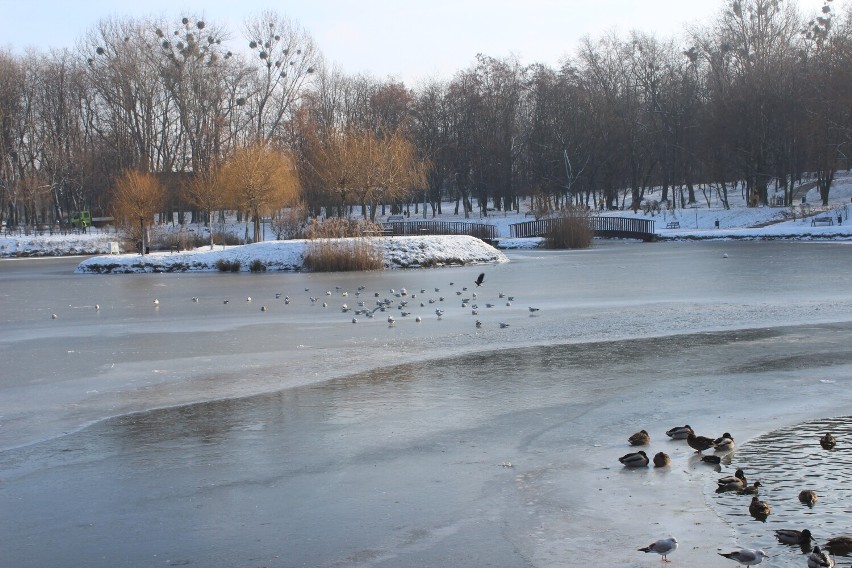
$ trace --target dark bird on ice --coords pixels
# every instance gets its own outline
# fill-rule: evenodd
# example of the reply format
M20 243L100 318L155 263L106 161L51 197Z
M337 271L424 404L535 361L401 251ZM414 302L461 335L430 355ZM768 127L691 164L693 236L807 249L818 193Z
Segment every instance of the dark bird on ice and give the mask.
M696 450L697 453L701 453L703 451L713 447L714 445L714 440L710 438L703 436L698 436L693 433L689 433L686 439L689 446Z
M632 445L637 446L642 445L646 445L650 444L650 436L647 431L643 429L630 436L627 441Z
M625 467L645 467L649 464L649 460L645 452L640 450L639 452L626 454L618 459Z

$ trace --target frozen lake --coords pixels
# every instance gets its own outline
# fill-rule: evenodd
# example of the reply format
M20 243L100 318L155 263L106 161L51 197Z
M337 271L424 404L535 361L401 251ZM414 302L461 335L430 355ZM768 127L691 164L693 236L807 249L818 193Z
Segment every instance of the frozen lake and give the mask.
M840 243L597 243L590 251L509 253L512 263L493 266L350 274L202 274L73 276L74 259L0 260L0 449L0 510L16 512L0 516L4 564L19 566L465 566L562 566L583 564L577 555L593 554L612 566L656 566L660 558L635 549L672 533L682 544L671 560L695 567L720 565L716 551L758 545L773 555L773 566L799 566L805 559L773 539L773 528L794 528L795 511L779 515L787 524L744 525L738 503L707 490L737 464L737 452L719 471L699 462L684 443L667 441L664 430L687 422L704 436L732 432L754 480L772 466L748 453L785 428L849 414L852 325L851 245ZM813 466L826 494L811 512L815 527L852 527L852 511L832 503L831 483L820 472L851 465L852 456L839 446ZM653 435L649 452L667 451L673 464L661 470L623 471L616 458L631 450L625 439L643 427ZM342 304L375 306L376 292L393 306L371 320L341 311ZM766 489L779 511L797 494L795 482ZM484 270L485 286L476 290L472 281ZM819 541L834 536L813 530Z

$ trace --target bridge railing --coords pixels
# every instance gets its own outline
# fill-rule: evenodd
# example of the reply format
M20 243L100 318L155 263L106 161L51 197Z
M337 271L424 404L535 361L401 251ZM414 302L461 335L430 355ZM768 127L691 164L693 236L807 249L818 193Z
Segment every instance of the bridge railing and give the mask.
M589 220L596 236L620 236L626 238L640 238L646 240L651 239L655 233L655 221L651 220L625 217L597 216L591 216ZM510 236L514 238L537 237L546 235L553 226L563 221L558 218L546 218L533 221L527 221L510 225Z
M385 235L393 236L416 235L470 235L485 240L492 240L497 238L497 229L495 225L476 223L422 220L424 221L398 221L382 223Z

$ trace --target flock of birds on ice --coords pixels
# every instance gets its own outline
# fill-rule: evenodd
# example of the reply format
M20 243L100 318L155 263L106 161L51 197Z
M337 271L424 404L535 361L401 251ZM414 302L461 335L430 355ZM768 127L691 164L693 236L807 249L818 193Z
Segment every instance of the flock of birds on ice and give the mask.
M374 319L377 312L392 312L387 315L386 321L389 327L394 327L397 321L394 313L401 318L406 318L411 315L417 304L411 302L418 299L420 308L425 308L429 305L435 304L434 314L439 321L445 315L448 299L444 296L424 298L428 291L421 288L419 301L416 291L411 293L405 288L388 290L392 297L383 296L380 292L374 292L375 304L371 305L363 298L366 286L358 286L353 295L356 299L352 307L347 303L340 304L340 310L344 313L352 313L351 323L355 324L359 322L359 317ZM473 291L467 295L468 287L464 286L454 292L463 309L469 309L472 316L478 316L482 308L495 308L498 304L489 301L479 305L477 292ZM330 289L324 293L327 298L320 303L321 297L309 296L309 300L312 305L320 305L324 308L330 307L329 300L333 293ZM511 307L516 297L498 291L497 299L505 303L505 307ZM287 306L292 301L289 295L275 293L275 300L282 300ZM473 284L478 288L484 284L485 274L481 272ZM338 286L334 290L343 298L348 298L350 293ZM541 308L528 305L527 310L534 317ZM509 328L510 324L504 321L498 321L500 329ZM483 328L483 322L477 318L473 324L478 329ZM423 315L417 315L412 319L419 324L423 321ZM270 307L264 303L259 310L263 312L269 311ZM157 308L160 304L159 298L153 298L153 305ZM441 288L434 288L434 293L440 294ZM252 302L252 296L247 296L245 302ZM194 296L191 301L198 303L200 299ZM94 304L95 311L100 311L100 305ZM51 319L59 319L58 315L54 312ZM224 299L223 304L229 304L231 299ZM456 286L454 282L449 282L450 287ZM310 288L305 288L305 292L310 292Z
M838 536L831 538L822 546L811 546L816 542L809 529L777 529L774 534L781 544L799 546L807 558L807 568L832 568L836 566L834 556L847 556L852 554L852 536ZM689 425L669 429L665 434L672 440L683 440L701 456L703 462L715 465L721 463L721 454L730 453L736 448L732 434L726 432L719 439L697 435ZM735 473L718 479L717 493L732 491L751 497L748 509L751 516L764 522L772 512L770 504L759 498L760 481L749 484L744 471L738 467ZM646 467L651 463L656 467L667 467L670 463L670 457L662 451L649 458L643 449L623 455L619 460L625 467L634 468ZM754 566L770 556L762 549L744 548L717 554L735 561L742 566ZM637 550L643 552L660 554L664 562L671 562L668 558L678 547L678 541L672 536L654 542ZM627 438L631 446L645 446L650 444L651 438L646 430L642 430ZM798 496L799 501L812 508L819 497L813 490L803 489ZM833 450L838 442L832 433L827 433L818 440L824 450ZM702 452L713 449L713 454L704 455Z

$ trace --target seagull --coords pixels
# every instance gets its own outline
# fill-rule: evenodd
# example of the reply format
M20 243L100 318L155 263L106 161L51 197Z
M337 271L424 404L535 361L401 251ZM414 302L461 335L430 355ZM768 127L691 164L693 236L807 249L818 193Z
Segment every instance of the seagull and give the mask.
M422 319L420 315L416 316L415 321L418 323L422 322Z
M58 319L58 315L54 313L55 314L52 314L51 318L54 319Z
M474 282L477 287L483 286L482 285L484 281L485 275L484 273L480 273L478 277Z
M100 308L99 304L95 304L95 310L98 311L100 310Z
M500 322L499 324L501 329L509 327L509 324L504 322Z
M228 301L227 299L223 301L223 304L227 304L229 303L229 299Z
M194 303L198 303L199 302L199 298L197 297L193 297L192 300Z
M266 312L268 308L264 305L265 306L261 306L261 310L262 312Z
M638 549L638 550L646 553L653 552L661 555L664 562L671 562L667 559L667 555L672 553L678 548L678 542L673 536L668 538L659 540L645 547Z
M439 320L440 319L441 319L444 313L444 311L440 309L436 309L435 312Z
M159 305L159 300L155 298L153 301L154 306L155 305Z
M482 322L478 320L477 319L475 323L477 329L482 327Z
M387 321L389 325L390 326L394 326L395 322L395 320L392 316L388 316Z
M352 318L351 322L354 324L357 323L358 320L356 318Z
M686 439L690 433L694 433L692 429L689 425L685 425L672 428L666 431L666 435L675 440Z
M247 297L246 300L246 302L251 302L252 300L252 298L251 297Z
M809 543L814 540L811 533L808 529L799 530L791 529L777 529L775 532L776 537L782 544L798 545L809 546Z
M819 546L815 546L807 561L808 568L834 568L835 562L833 558L821 550Z
M529 308L528 308L531 313L534 313L540 310L540 308L530 306Z
M640 451L633 453L628 453L618 459L625 467L637 468L635 467L647 467L649 460L645 452L640 450Z
M747 566L751 566L761 563L763 559L769 556L761 549L750 549L744 548L739 550L726 553L718 553L719 555L736 561L740 564Z

